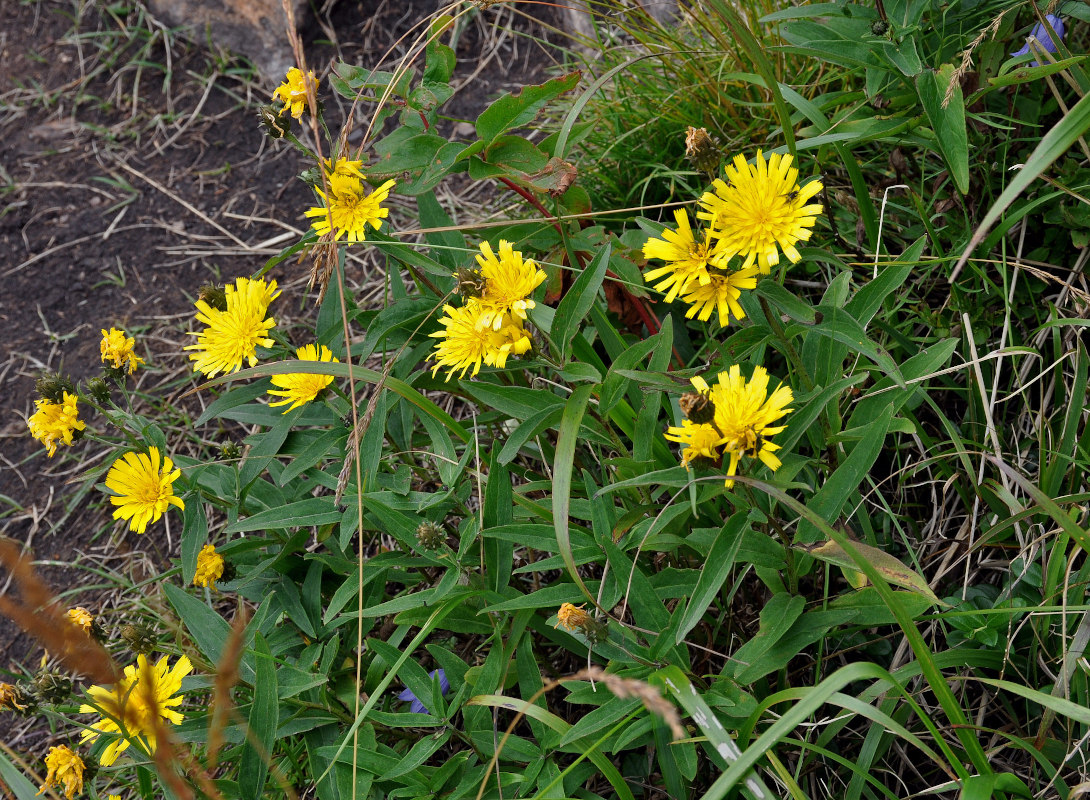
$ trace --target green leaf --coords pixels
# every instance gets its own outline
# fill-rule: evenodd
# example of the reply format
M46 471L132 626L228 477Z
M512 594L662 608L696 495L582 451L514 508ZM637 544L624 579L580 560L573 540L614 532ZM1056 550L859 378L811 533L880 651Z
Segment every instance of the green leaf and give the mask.
M557 307L552 326L551 341L562 365L567 362L572 340L579 331L583 321L596 299L608 266L612 243L608 241L595 255L594 259L580 273Z
M310 527L339 522L344 514L336 505L332 496L310 497L276 508L271 508L235 522L227 527L224 532L231 533L271 529L284 529L296 527Z
M759 283L755 290L757 296L765 298L768 302L792 319L809 325L814 323L816 319L815 311L811 306L787 290L770 278L766 278Z
M823 304L817 308L823 316L821 323L811 326L808 331L821 336L830 338L847 346L850 350L865 356L873 362L886 374L903 385L899 369L893 359L885 349L868 338L862 325L845 309Z
M948 280L954 281L967 261L995 222L1000 219L1016 198L1054 162L1068 150L1090 127L1090 93L1087 93L1068 111L1060 121L1043 136L1029 158L997 200L991 206L952 271Z
M560 552L570 575L583 594L590 602L595 603L595 599L585 585L573 558L569 527L570 494L576 447L580 425L592 392L593 386L583 385L574 389L566 404L561 421L554 460L553 477L553 499L554 527Z
M276 667L268 646L261 634L256 634L254 645L256 668L256 677L254 685L254 700L248 720L248 736L239 763L239 783L242 800L260 800L268 776L269 764L272 757L278 722L278 700Z
M879 417L872 422L867 436L863 437L847 457L806 504L807 509L834 525L849 497L856 492L882 450L893 412L892 406L887 406ZM815 541L820 537L817 529L806 519L799 521L795 544Z
M882 576L888 582L902 587L921 595L937 605L946 605L933 593L925 579L893 556L878 548L865 543L853 540L852 544L859 555L863 556ZM826 541L812 544L797 544L793 546L824 562L854 570L858 570L857 562L835 541Z
M688 633L699 623L707 609L711 605L734 566L736 556L743 541L748 519L747 511L739 511L727 520L712 546L675 635L675 643L680 644Z
M969 189L969 158L964 99L960 85L953 76L954 69L952 64L944 64L938 71L924 70L916 78L917 88L921 102L935 134L935 145L943 157L959 191L965 195ZM952 80L955 82L949 103L943 105Z
M221 616L206 605L171 583L167 582L162 585L168 600L206 658L213 664L219 663L223 647L230 632L230 626Z
M183 583L188 586L192 584L196 570L198 554L208 540L208 524L203 500L197 492L185 504L181 545Z
M0 750L0 787L5 786L14 793L15 800L36 800L40 795L36 788L8 758L5 750Z
M531 122L546 103L562 94L575 88L583 75L579 70L550 80L540 85L525 86L516 94L504 94L481 113L476 122L476 130L479 138L489 145L496 141L500 136L516 128L522 127Z

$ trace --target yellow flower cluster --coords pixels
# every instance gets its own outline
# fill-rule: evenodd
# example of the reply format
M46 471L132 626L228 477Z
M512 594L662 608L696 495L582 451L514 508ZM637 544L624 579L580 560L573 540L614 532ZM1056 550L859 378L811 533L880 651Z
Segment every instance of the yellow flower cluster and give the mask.
M774 471L782 464L774 453L781 447L769 441L769 437L782 431L785 427L772 424L792 411L787 407L794 399L790 387L780 386L768 395L769 375L763 367L756 367L749 382L742 376L740 365L732 365L727 372L720 373L716 385L711 387L701 376L691 378L696 394L684 396L683 409L688 417L680 427L670 427L665 435L667 439L684 445L681 460L683 466L699 458L717 460L724 456L729 456L726 485L730 489L742 455L757 458Z
M61 402L54 402L46 398L35 401L36 411L27 421L31 435L45 446L49 457L53 457L60 442L71 447L75 433L85 430L86 424L80 420L77 405L78 397L64 390Z
M126 369L128 374L133 374L138 365L145 363L143 359L134 353L135 338L126 336L126 332L112 327L108 330L101 329L102 337L100 345L101 361L118 370Z
M195 362L193 369L211 378L222 372L226 374L238 371L245 360L251 368L257 364L256 346L270 347L275 343L266 335L275 325L275 319L266 316L270 303L280 294L275 279L267 284L264 279L238 277L234 286L227 284L224 295L225 308L213 308L206 300L198 299L195 304L198 310L197 321L206 324L206 329L196 334L198 342L183 349L195 351L188 357Z
M471 369L471 376L477 376L482 364L503 368L509 356L520 356L531 349L531 341L524 327L528 311L537 305L530 295L546 279L546 275L532 260L526 259L507 240L500 240L498 256L487 241L480 243L481 253L475 256L480 269L469 272L460 282L467 297L462 307L444 306L444 315L440 320L443 329L429 335L439 340L435 344L433 376L442 368L449 368L446 380L459 370L461 378Z
M207 543L198 554L196 569L192 585L215 589L215 581L222 578L225 563L223 557L216 550L215 546Z
M706 321L717 310L720 324L725 326L732 315L740 320L745 314L738 302L742 290L755 288L757 274L768 274L779 261L781 251L793 264L802 258L795 245L809 239L823 206L809 202L823 187L818 179L799 186L797 169L792 166L792 156L773 153L766 159L760 149L752 166L739 154L725 170L725 180L715 179L712 192L703 193L697 218L708 223L701 235L694 233L685 210L674 211L678 229L664 231L662 239L651 238L643 245L645 258L662 260L666 265L645 272L645 282L660 280L653 288L667 293L666 303L678 298L692 306L685 316ZM736 268L729 264L737 256L743 260Z
M269 391L270 395L285 398L268 404L273 407L290 404L285 413L314 400L333 380L333 375L302 373L274 374L270 380L278 389ZM298 360L322 362L340 362L325 345L308 344L299 348L296 353Z
M309 71L305 74L295 66L287 71L285 82L276 87L273 93L273 98L284 103L281 113L290 110L291 115L297 120L301 119L303 111L309 107L308 94L308 89L316 94L318 82L313 71Z
M165 722L176 724L183 722L183 714L173 709L185 699L179 695L182 679L192 671L192 665L187 656L180 657L172 669L164 655L153 667L144 655L139 655L137 664L127 666L120 680L111 686L92 686L87 692L94 704L82 704L79 713L99 713L103 717L82 733L82 741L93 742L103 733L117 737L106 747L100 758L102 766L111 766L121 753L134 742L138 742L144 752L150 754L155 752L157 743L156 730Z
M51 787L62 789L67 799L71 800L83 791L85 765L80 756L65 745L50 748L45 760L47 775L38 793L40 795Z
M105 486L114 493L109 502L118 507L113 514L114 519L126 519L130 521L130 530L144 534L149 523L157 522L171 505L184 510L184 502L174 495L172 483L181 475L169 457L161 457L157 447L151 446L147 454L128 453L114 462L105 479Z
M387 199L391 189L395 184L395 180L388 180L372 192L367 193L356 166L360 163L340 159L328 179L328 194L321 189L315 189L324 202L323 206L311 207L304 215L313 219L312 227L321 237L335 230L334 241L346 237L347 242L360 242L366 239L366 229L368 224L378 231L384 218L388 216L389 210L379 205Z

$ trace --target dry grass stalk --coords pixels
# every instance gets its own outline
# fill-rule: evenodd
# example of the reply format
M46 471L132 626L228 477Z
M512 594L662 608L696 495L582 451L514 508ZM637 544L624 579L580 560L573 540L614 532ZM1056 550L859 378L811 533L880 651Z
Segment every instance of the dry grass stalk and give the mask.
M1012 9L1008 9L998 15L995 20L984 29L980 33L963 52L961 62L955 69L947 86L941 107L945 109L949 104L958 88L960 88L962 79L972 65L972 55L976 48L987 39L995 36L1004 17Z
M80 628L69 621L49 586L37 576L30 558L23 556L15 541L0 537L0 563L10 571L22 597L18 602L7 596L0 596L0 612L11 619L55 656L73 673L86 676L98 683L107 684L116 682L120 673L118 667L104 647L90 637Z
M669 727L674 740L682 739L686 735L675 706L663 697L661 693L649 684L638 679L626 678L610 673L596 666L591 666L563 680L579 680L586 679L603 684L616 697L624 699L633 697L639 699L647 710L661 718Z
M217 665L212 704L208 730L208 752L207 763L210 768L215 768L218 763L218 754L224 742L223 734L226 724L226 718L233 707L230 689L239 682L238 666L243 650L244 634L249 618L246 608L240 604L229 636L225 644L221 658Z

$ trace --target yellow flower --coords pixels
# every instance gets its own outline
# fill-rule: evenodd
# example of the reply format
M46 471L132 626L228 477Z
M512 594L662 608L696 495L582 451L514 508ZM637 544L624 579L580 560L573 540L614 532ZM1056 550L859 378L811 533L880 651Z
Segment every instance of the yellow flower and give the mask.
M675 232L667 228L663 233L663 239L650 238L644 245L643 251L646 258L663 260L668 263L663 266L644 273L644 280L649 283L665 276L654 288L666 292L665 303L673 302L677 295L696 285L705 286L712 282L708 267L726 269L727 258L718 243L713 245L710 236L706 235L702 241L697 241L690 225L687 213L684 209L676 209L674 213L678 228Z
M316 190L327 205L319 207L313 207L305 212L305 216L313 218L312 226L319 235L325 235L336 229L334 240L338 240L344 235L349 242L365 241L367 223L377 230L390 211L379 204L387 200L391 188L395 185L395 181L389 180L369 194L365 194L364 184L356 176L335 174L329 178L329 197L320 189Z
M445 316L439 320L445 329L429 335L439 339L435 346L433 376L442 368L450 367L446 380L461 368L460 377L464 377L466 370L472 367L471 375L476 377L482 364L503 368L509 355L521 355L530 349L531 341L523 328L508 315L501 316L499 328L491 327L479 322L484 312L475 300L471 300L464 306L458 309L448 305L444 307Z
M284 414L313 400L334 380L332 375L301 373L271 375L271 382L281 390L270 390L268 394L286 398L269 404L273 407L291 404L284 412ZM340 362L326 346L308 344L297 349L297 356L299 360L326 362Z
M100 343L101 359L103 363L111 362L112 367L119 369L127 367L128 374L132 375L138 365L146 362L134 353L135 337L127 337L125 331L110 327L109 331L102 328L101 332L103 337Z
M68 747L63 746L51 747L45 759L45 764L48 770L46 778L39 790L38 795L42 794L51 787L62 788L66 797L70 800L83 791L83 775L85 767L81 758Z
M484 288L478 300L482 313L478 321L478 325L499 330L504 323L505 314L521 321L527 318L526 312L537 305L529 296L546 278L546 274L530 259L523 260L521 251L514 251L512 243L501 239L499 243L499 257L485 240L480 245L481 254L476 256L481 276L485 282Z
M241 369L244 359L251 367L257 364L256 346L271 347L274 343L266 334L276 324L272 317L266 318L269 304L280 294L275 280L267 284L263 279L253 280L240 276L234 286L227 284L224 299L226 306L222 311L212 307L204 300L196 300L197 313L196 320L207 326L202 332L191 334L198 336L198 342L183 349L196 351L188 357L195 362L194 370L205 374L210 378L220 373L231 373Z
M215 589L215 581L222 577L224 569L224 558L216 552L214 545L206 544L198 554L196 570L193 582L193 586L201 586Z
M75 607L68 610L65 615L70 622L83 630L86 634L91 634L94 621L93 617L88 610L82 607Z
M780 385L770 396L768 392L769 375L763 367L755 367L752 378L748 382L742 377L740 365L732 365L728 371L719 374L718 383L710 387L701 377L693 377L692 382L698 392L708 392L715 409L713 424L722 437L721 445L724 454L729 456L726 485L730 489L742 455L758 458L774 472L782 464L774 452L781 447L769 441L769 437L782 431L784 427L771 424L792 411L787 407L794 399L790 387Z
M687 318L697 317L701 321L708 321L713 311L718 311L720 326L727 327L731 313L738 321L744 317L745 313L738 301L742 289L752 289L756 287L758 270L756 265L737 270L716 270L709 273L709 283L692 286L681 299L692 307L685 313Z
M110 497L110 502L117 507L113 515L114 519L126 519L130 521L130 530L144 534L149 523L158 521L171 504L184 510L184 502L174 495L172 483L181 475L180 470L176 470L170 458L166 457L161 458L157 447L150 447L148 454L127 453L115 461L107 475L105 485L116 494Z
M822 188L820 180L812 180L800 188L798 181L798 170L792 167L792 156L772 153L766 160L760 149L752 166L739 154L725 170L726 181L717 179L713 183L714 192L705 193L700 200L703 211L696 216L709 221L722 249L731 255L741 254L744 258L743 268L756 264L765 275L778 263L780 249L793 264L802 258L795 246L797 242L809 240L818 215L823 211L821 204L807 204Z
M273 93L273 99L284 102L284 107L280 112L290 109L292 116L298 121L301 117L303 112L308 106L308 84L316 94L318 86L318 82L313 71L309 71L305 74L295 66L287 71L285 82L276 87Z
M64 390L62 402L56 403L43 398L35 401L37 411L27 420L28 427L33 437L41 442L47 449L48 456L53 457L59 443L71 446L75 432L85 430L85 423L78 419L77 397Z
M337 159L335 163L328 159L324 159L325 170L328 176L354 177L360 179L365 178L361 170L364 163L363 160L352 160L342 157Z
M17 685L0 682L0 710L6 710L25 711L28 707L27 703L31 698L28 697L28 692Z
M686 466L697 458L702 457L714 460L719 459L718 447L724 443L725 439L712 424L695 424L689 420L684 420L681 427L670 427L665 435L665 439L686 445L682 452L681 465Z
M590 614L585 611L585 603L578 606L565 602L560 607L557 613L558 621L554 627L561 627L570 632L574 632L586 627L591 618Z
M165 655L152 667L144 655L139 655L137 664L127 666L121 679L112 686L92 686L87 692L94 704L82 704L79 709L80 713L99 713L103 717L82 733L82 741L93 742L103 733L119 735L106 748L99 759L103 766L111 766L120 754L135 742L149 755L157 750L156 727L163 722L180 724L184 716L173 708L183 703L184 696L174 696L180 691L182 679L192 671L192 665L188 657L182 655L171 669Z

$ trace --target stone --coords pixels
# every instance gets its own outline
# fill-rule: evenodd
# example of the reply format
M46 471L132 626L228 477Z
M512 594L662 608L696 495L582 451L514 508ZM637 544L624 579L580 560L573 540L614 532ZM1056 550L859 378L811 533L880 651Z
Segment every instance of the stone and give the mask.
M204 43L207 35L216 46L250 58L264 80L271 85L279 84L290 67L296 65L288 34L288 20L281 0L149 0L149 9L155 17L173 27L180 27L197 42ZM301 28L308 9L307 0L288 0L293 7L297 31Z

